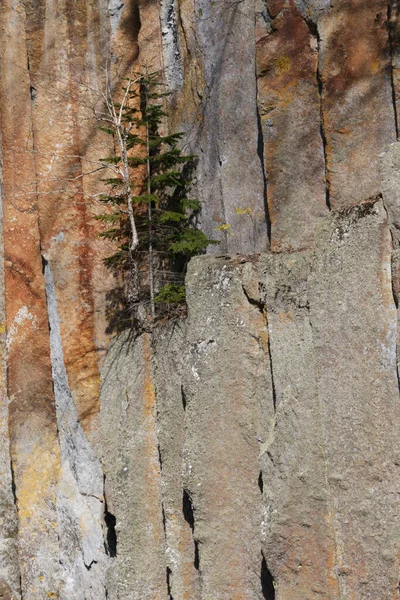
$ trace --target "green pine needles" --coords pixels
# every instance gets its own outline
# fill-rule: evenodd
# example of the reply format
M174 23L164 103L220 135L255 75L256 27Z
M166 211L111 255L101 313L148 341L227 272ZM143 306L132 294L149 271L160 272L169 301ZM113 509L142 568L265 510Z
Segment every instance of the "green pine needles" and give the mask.
M105 229L100 235L117 243L117 251L106 259L106 264L130 280L130 300L134 305L146 308L146 318L152 321L158 316L164 315L171 306L181 306L185 304L184 276L190 257L204 252L209 245L217 243L196 228L196 216L200 208L200 201L188 198L188 190L191 186L195 157L184 155L178 146L184 134L178 133L164 135L160 133L166 116L161 104L167 94L159 91L162 87L156 73L136 73L126 80L121 103L114 101L110 84L107 79L106 102L106 112L99 115L103 130L115 137L115 155L100 162L116 175L105 180L110 192L99 197L111 209L96 217L104 223Z

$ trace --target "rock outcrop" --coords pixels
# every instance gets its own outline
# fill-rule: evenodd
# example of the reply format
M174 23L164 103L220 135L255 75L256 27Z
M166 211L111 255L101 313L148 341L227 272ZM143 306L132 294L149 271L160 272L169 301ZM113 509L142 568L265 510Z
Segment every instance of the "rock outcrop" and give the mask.
M9 600L273 600L387 600L399 597L399 429L400 157L398 138L400 9L397 0L148 0L3 0L0 14L1 235L0 239L0 597ZM93 118L109 75L117 91L129 70L145 67L159 70L168 89L166 131L184 131L183 148L197 157L193 194L203 202L198 226L221 243L190 263L187 279L188 315L138 334L118 323L119 282L103 265L111 245L98 237L100 205L96 197L105 189L98 161L112 152L111 141Z

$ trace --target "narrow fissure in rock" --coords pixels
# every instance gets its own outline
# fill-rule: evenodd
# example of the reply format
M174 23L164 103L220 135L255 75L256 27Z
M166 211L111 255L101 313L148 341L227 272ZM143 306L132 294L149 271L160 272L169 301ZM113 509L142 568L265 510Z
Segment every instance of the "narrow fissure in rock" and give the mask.
M268 197L267 176L265 168L264 141L261 118L259 110L258 103L257 104L257 123L258 129L257 152L258 156L260 160L263 179L264 189L264 210L267 227L267 234L270 245L271 243L271 221L268 204Z
M186 411L187 403L186 395L184 389L182 385L181 388L181 393L182 403L184 411Z
M116 522L116 518L113 514L108 511L107 503L105 502L104 520L106 527L106 549L108 554L111 558L115 558L117 555L117 543Z
M259 476L258 480L258 484L261 494L263 494L264 487L263 482L263 476L261 470Z
M193 534L194 530L194 513L192 503L189 494L184 488L183 492L182 509L184 517L186 521L189 525L192 531Z
M262 592L264 600L275 600L275 589L274 580L270 571L269 570L264 556L263 555L261 565L261 580Z
M167 586L168 600L174 600L172 595L171 584L171 580L170 582L172 572L170 568L170 567L167 566L166 569L166 580Z
M276 411L276 392L273 369L271 348L270 339L270 335L267 310L265 304L262 300L258 300L254 298L250 297L244 285L242 285L242 289L245 296L248 301L251 305L256 306L264 318L266 327L268 334L268 352L270 368L270 372L272 389L273 403L275 413Z
M394 51L399 41L396 38L396 27L392 20L393 17L392 12L392 0L388 0L387 9L387 19L388 33L390 56L390 64L391 84L392 100L394 115L396 134L397 140L399 137L398 116L397 112L396 91L394 77Z
M270 372L272 392L272 395L274 411L276 412L277 406L277 399L275 383L273 364L272 358L271 347L270 336L270 332L267 313L265 309L264 313L268 335L268 343L267 343L269 358Z
M194 537L194 522L195 524L194 515L194 511L191 499L189 493L184 488L183 493L182 506L182 510L184 517L186 521L189 525L191 529L193 535L194 545L194 559L193 563L196 570L199 571L200 569L199 547L199 543Z
M324 109L323 82L322 80L320 59L321 55L321 41L317 26L316 26L309 30L316 37L317 43L318 57L316 73L316 77L320 103L320 134L323 147L324 162L325 168L325 197L326 205L329 211L331 210L330 188L330 184L328 168L327 141L325 127Z

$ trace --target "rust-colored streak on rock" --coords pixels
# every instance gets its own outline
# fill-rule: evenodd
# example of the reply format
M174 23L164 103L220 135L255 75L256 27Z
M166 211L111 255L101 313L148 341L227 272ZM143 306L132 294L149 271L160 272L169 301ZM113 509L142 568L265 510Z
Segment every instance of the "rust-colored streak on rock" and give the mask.
M87 433L96 429L96 416L99 410L99 360L106 347L105 296L112 284L112 279L101 262L108 251L95 237L102 227L93 219L102 210L95 201L94 194L99 191L98 175L89 175L98 165L98 160L110 154L111 140L98 130L98 125L92 117L100 92L104 92L104 75L108 46L106 40L108 25L97 1L61 2L57 10L52 3L43 0L29 13L28 30L29 39L31 79L35 92L32 109L33 115L34 147L38 177L38 200L40 219L41 244L47 259L51 262L57 296L65 362L70 386L82 425Z
M324 152L320 128L320 101L317 77L317 42L292 0L278 3L274 2L266 3L273 18L269 33L264 20L260 15L257 26L257 50L258 102L265 147L264 153L267 176L267 195L271 226L271 248L275 251L299 250L310 246L313 239L316 219L327 213Z
M15 480L19 525L20 564L24 597L35 600L58 591L57 573L59 569L55 503L59 469L59 454L49 350L49 334L40 249L31 123L29 78L26 68L27 62L25 32L25 17L22 3L12 0L3 3L1 18L1 79L0 83L4 187L4 241L6 268L5 275L6 301L8 390L10 401L9 420L12 458ZM43 549L43 538L47 545Z
M340 0L335 3L332 11L321 18L318 27L320 35L320 71L323 87L324 124L327 143L327 167L332 208L340 208L364 201L377 195L380 191L380 183L378 165L379 156L387 144L396 140L395 119L392 98L390 52L386 0L373 0L367 3L361 0Z

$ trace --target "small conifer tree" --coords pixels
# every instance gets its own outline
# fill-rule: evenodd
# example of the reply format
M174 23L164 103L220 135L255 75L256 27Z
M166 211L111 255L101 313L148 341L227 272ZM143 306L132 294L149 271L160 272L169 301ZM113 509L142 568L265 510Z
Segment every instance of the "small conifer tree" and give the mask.
M117 242L117 251L105 260L107 265L117 269L134 282L137 304L148 304L152 322L156 315L156 306L182 305L185 301L184 277L188 261L193 256L203 252L211 244L216 243L195 227L195 217L200 208L199 201L187 197L187 191L191 183L191 173L195 157L183 155L179 146L183 133L160 135L165 115L160 102L167 94L159 91L162 85L159 81L156 73L142 74L138 73L126 80L122 103L113 101L110 86L107 95L107 105L111 118L101 119L107 123L101 128L116 138L116 153L110 158L102 159L102 163L109 164L117 176L105 180L110 192L99 198L111 207L111 211L97 217L107 226L101 235ZM146 273L146 286L138 274L144 269Z

